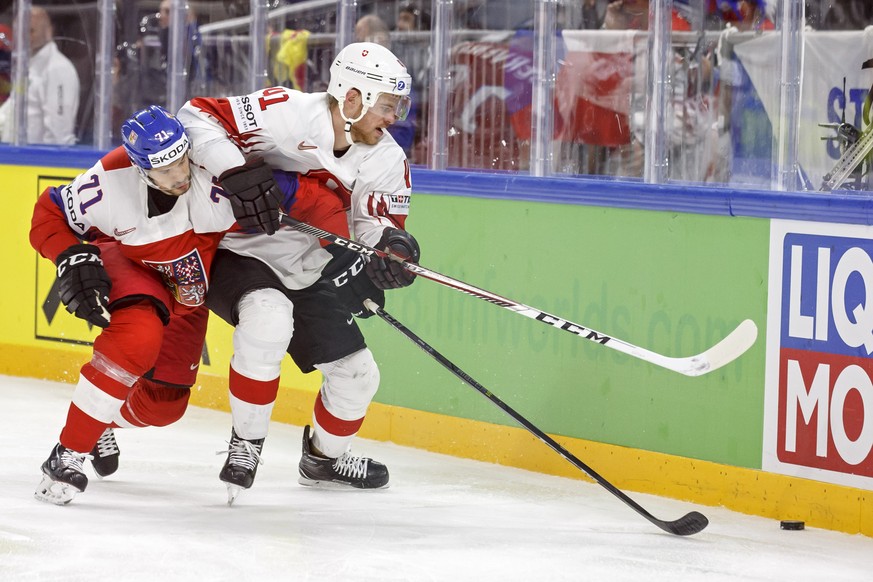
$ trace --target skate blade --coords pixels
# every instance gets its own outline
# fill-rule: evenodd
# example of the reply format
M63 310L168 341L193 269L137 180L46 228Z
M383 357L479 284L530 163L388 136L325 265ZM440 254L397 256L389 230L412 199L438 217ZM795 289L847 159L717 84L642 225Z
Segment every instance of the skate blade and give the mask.
M239 486L230 483L226 483L228 499L226 504L230 507L232 506L237 497L243 489Z
M378 488L370 487L371 488L357 487L344 482L339 482L320 480L314 480L301 475L298 479L298 484L316 489L331 490L358 491L379 490L389 488L390 482Z
M77 493L82 492L78 488L66 483L55 481L47 475L43 475L42 479L37 489L34 494L34 497L39 500L57 505L65 505L70 503Z

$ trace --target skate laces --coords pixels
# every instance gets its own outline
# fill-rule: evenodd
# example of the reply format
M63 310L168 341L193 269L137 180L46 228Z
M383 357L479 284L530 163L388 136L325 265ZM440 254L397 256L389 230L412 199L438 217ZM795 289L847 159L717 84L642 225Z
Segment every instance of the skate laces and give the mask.
M75 470L79 472L83 472L83 464L86 459L91 459L93 456L86 454L78 453L74 451L64 448L64 450L59 453L59 465L66 468Z
M116 441L114 437L114 431L111 429L107 429L98 440L96 445L98 456L101 458L120 454L120 452Z
M244 467L245 469L252 470L259 464L265 464L261 458L261 451L259 446L245 439L234 436L229 443L229 449L225 451L216 451L219 454L229 453L229 464Z
M369 459L364 457L354 456L346 452L341 457L337 458L333 466L334 470L339 474L346 477L361 479L366 477Z

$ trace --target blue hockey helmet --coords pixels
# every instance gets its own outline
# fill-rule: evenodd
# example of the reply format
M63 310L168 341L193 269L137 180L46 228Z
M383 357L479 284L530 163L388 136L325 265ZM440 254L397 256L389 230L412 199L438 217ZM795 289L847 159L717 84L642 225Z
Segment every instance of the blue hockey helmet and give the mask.
M189 149L190 143L183 126L174 116L159 106L151 106L138 112L124 122L121 129L123 146L134 164L142 170L146 171L168 165L181 159Z

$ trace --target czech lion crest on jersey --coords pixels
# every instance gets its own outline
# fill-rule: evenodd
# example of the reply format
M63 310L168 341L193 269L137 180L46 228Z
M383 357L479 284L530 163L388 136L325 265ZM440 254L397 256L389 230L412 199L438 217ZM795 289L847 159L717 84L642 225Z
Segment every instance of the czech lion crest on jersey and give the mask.
M143 261L144 264L155 269L160 272L165 283L172 291L177 301L184 306L196 307L202 305L205 300L208 284L205 270L198 250L195 248L189 253L181 257L165 262Z

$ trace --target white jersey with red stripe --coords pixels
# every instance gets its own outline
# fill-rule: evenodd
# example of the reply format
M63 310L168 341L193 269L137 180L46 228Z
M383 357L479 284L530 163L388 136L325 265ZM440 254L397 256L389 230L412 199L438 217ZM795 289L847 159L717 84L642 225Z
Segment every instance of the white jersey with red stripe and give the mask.
M246 158L261 156L272 168L298 172L317 179L338 195L348 211L349 231L357 240L369 245L377 244L385 227L404 228L409 211L411 191L409 164L403 151L386 131L375 145L355 144L338 157L334 152L335 137L326 93L304 93L282 87L272 87L249 95L226 98L195 98L184 105L178 115L192 141L192 159L216 175L244 163ZM268 237L231 233L222 241L221 246L239 254L256 258L269 265L288 288L297 289L307 287L316 281L330 257L316 239L283 226L275 235Z
M196 307L204 303L208 284L209 267L222 235L236 224L230 203L207 171L192 164L190 189L176 199L172 207L165 212L150 211L148 188L122 148L118 147L87 171L81 174L70 184L47 191L51 203L59 208L69 228L79 237L87 240L114 239L120 243L122 252L129 259L159 272L179 303L187 307Z

